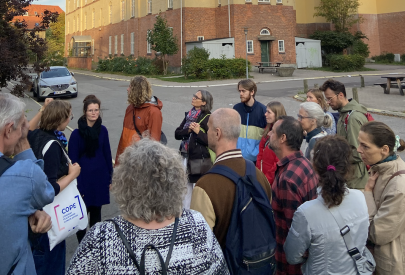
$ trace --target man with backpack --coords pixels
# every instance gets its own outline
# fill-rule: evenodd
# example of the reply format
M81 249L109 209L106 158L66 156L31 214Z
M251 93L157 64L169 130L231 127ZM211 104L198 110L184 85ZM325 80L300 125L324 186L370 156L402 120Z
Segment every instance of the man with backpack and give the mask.
M353 176L351 180L347 182L348 188L359 189L364 189L368 179L368 172L366 167L357 151L358 143L358 137L361 126L369 121L374 120L371 115L367 112L367 108L357 102L353 99L347 99L345 87L342 83L329 78L319 89L323 91L327 102L333 110L338 110L340 115L337 124L337 135L344 137L353 148L352 153Z
M46 176L42 170L43 160L38 161L31 150L27 139L28 123L24 114L25 104L13 95L0 92L0 208L0 215L2 219L0 226L0 274L36 274L34 262L28 240L28 223L34 233L46 233L52 226L50 217L40 209L54 200L54 189L48 181ZM5 156L15 155L13 160Z
M224 108L212 113L208 122L208 145L217 155L216 161L210 171L199 179L193 191L190 208L199 211L204 217L212 229L222 248L231 274L271 274L275 267L274 259L275 243L275 224L271 206L271 187L264 174L255 167L252 162L243 158L240 150L236 146L240 132L241 118L235 110Z
M275 255L277 264L277 275L301 275L301 265L290 265L287 261L283 246L288 235L294 214L297 209L300 205L317 197L317 186L318 180L311 163L304 156L300 149L303 139L303 130L299 121L289 116L281 116L275 124L269 134L270 136L269 148L273 150L279 160L273 185L273 197L272 206L274 213L277 233L276 236L277 246Z

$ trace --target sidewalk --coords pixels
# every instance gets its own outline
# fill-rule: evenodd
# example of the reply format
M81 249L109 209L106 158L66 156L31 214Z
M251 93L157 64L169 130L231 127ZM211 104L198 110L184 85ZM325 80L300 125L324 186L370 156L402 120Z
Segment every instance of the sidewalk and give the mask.
M293 80L314 79L323 79L340 77L357 76L362 75L367 76L382 75L390 73L405 73L405 66L377 65L372 64L365 67L368 67L378 69L378 71L372 71L341 73L323 71L300 69L296 69L292 77L281 77L276 73L266 72L262 73L254 72L249 72L257 84L269 82L284 82ZM229 79L221 80L203 81L187 83L181 83L164 81L159 79L148 78L152 85L162 87L209 87L233 85L238 84L238 79ZM129 81L133 77L120 75L94 72L85 70L73 69L72 71L75 73L107 79L121 81Z

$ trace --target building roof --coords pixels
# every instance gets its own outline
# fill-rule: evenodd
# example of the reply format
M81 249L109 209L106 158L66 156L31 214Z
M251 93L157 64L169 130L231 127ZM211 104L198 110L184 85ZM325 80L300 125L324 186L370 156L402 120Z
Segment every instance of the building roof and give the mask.
M25 20L28 29L32 29L34 28L36 24L40 24L42 20L42 16L44 15L44 11L47 10L51 12L57 12L60 14L64 12L59 6L47 5L30 5L26 8L27 14L23 16L15 16L13 20L14 21L19 20L17 21L21 21Z

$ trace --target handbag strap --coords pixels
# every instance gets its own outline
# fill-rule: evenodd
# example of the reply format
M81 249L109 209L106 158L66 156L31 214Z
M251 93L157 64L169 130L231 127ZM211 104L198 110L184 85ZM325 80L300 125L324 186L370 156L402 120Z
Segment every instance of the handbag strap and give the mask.
M133 121L134 127L137 133L140 137L142 140L142 135L140 131L137 127L135 121L135 106L133 109Z
M178 216L175 219L174 227L168 253L166 259L165 263L160 253L156 247L152 244L149 244L145 246L142 254L141 261L141 265L138 264L135 254L131 248L127 239L121 230L118 224L112 219L106 220L107 221L112 221L120 237L130 256L130 257L141 274L146 274L145 271L145 254L147 249L150 248L156 250L162 267L162 274L167 274L167 271L173 250L176 237L179 220Z
M51 140L47 142L44 147L42 151L42 156L44 157L45 154L48 150L54 141L55 142L61 147L62 151L67 159L67 160L71 165L72 163L69 157L62 146L55 140Z
M362 256L360 252L356 246L355 246L351 236L350 229L350 228L344 221L344 220L339 211L336 207L329 208L324 205L332 215L334 218L340 229L340 233L344 240L347 250L349 254L356 263Z
M392 175L389 179L387 183L388 184L393 178L402 174L405 174L405 170L402 170L398 171Z

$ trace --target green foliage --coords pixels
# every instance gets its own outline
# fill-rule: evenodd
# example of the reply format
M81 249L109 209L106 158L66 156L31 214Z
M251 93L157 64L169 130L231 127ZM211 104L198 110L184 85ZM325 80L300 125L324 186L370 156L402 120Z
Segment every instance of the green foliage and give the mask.
M185 58L183 58L183 65L182 69L185 75L186 76L191 75L195 75L196 78L205 78L206 76L206 72L208 68L209 53L206 49L194 47L194 48L190 50Z
M373 56L372 59L379 63L393 63L395 58L395 55L393 53L383 52L381 55L377 56ZM405 57L405 55L402 56ZM401 59L402 61L402 58Z
M236 78L245 76L246 70L246 60L242 58L229 59L224 56L220 58L215 58L209 59L209 53L206 49L194 47L193 49L188 52L187 57L183 59L183 65L182 69L185 76L194 76L199 79L212 79L210 78L219 79ZM250 68L250 61L248 64Z
M132 57L112 57L114 58L99 59L98 65L96 70L100 72L122 72L126 74L133 75L153 75L157 73L157 69L154 64L154 60L145 57L141 57L133 59Z
M350 33L346 32L342 33L334 31L317 31L309 37L312 39L321 40L321 46L323 51L327 54L339 54L343 52L343 50L353 45L354 41L356 40L355 36Z
M401 57L401 62L405 62L405 54L402 54Z
M341 55L335 54L329 56L329 64L333 71L353 71L360 70L365 64L365 58L362 56L358 54L348 55Z
M359 22L362 22L362 17L358 15L358 8L360 5L359 0L320 0L320 4L317 8L316 6L314 16L324 17L327 21L333 23L336 31L339 32L347 32L350 28L350 27Z
M177 37L173 35L173 29L168 27L166 18L163 17L159 14L156 18L156 23L155 21L154 28L148 33L147 40L152 46L152 50L159 52L162 54L163 67L164 75L168 74L167 73L168 61L166 61L166 55L172 55L178 53L179 47Z
M368 57L370 53L369 49L368 44L364 43L363 41L359 39L360 40L355 40L352 46L352 53L354 54L358 54L366 58Z
M46 31L46 39L48 48L46 54L44 61L49 66L61 66L65 64L64 52L65 46L65 13L61 13L58 17L56 22L50 24L48 29Z

